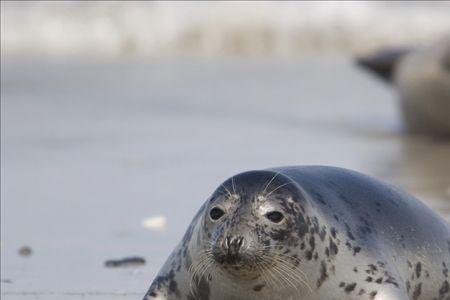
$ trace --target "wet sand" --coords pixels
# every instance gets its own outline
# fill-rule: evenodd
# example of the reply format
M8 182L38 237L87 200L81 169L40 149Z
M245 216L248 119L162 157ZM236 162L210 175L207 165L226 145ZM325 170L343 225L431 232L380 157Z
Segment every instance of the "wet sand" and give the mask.
M240 171L284 165L307 164L335 165L357 170L396 184L418 197L447 219L450 215L450 142L420 137L405 137L402 132L395 94L390 88L358 70L347 60L340 58L312 58L303 60L253 61L236 60L208 61L72 60L2 58L2 144L1 213L2 299L112 299L140 299L153 277L183 233L197 209L221 181ZM144 268L104 268L105 260L138 255L147 259ZM140 226L143 219L155 215L168 216L168 228L164 231L150 231ZM32 255L21 257L17 251L23 246L32 246Z

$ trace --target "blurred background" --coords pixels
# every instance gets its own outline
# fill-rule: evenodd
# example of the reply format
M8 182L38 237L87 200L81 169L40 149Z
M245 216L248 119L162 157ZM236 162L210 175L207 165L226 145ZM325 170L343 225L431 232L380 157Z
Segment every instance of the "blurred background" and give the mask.
M5 299L76 299L86 297L94 299L139 299L145 292L154 276L181 237L196 211L217 185L230 176L242 171L286 165L321 164L354 169L388 181L415 195L445 218L450 219L450 141L431 137L404 135L395 89L356 68L354 57L387 46L423 46L450 31L450 2L86 2L18 2L1 1L1 297ZM146 264L113 268L106 267L104 261L132 256L144 257Z

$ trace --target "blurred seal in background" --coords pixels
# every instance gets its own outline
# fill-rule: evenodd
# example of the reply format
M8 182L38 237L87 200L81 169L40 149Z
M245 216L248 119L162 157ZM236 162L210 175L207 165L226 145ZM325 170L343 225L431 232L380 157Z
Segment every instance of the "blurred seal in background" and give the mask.
M400 99L400 103L406 127L410 132L428 134L450 138L450 34L426 47L419 49L397 48L385 49L368 56L358 58L357 63L375 74L380 78L394 85L398 91Z

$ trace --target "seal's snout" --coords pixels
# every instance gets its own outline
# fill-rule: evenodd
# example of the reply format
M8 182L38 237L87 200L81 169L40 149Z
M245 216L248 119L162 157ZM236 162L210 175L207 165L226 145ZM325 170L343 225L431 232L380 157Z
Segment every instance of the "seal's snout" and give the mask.
M243 236L228 236L223 239L219 245L213 253L215 260L219 263L223 265L236 265L241 264L244 258L245 254L243 253L245 241Z
M239 237L226 237L226 238L224 242L224 249L228 257L229 256L235 256L239 255L241 249L244 241L244 238L241 236L237 236Z

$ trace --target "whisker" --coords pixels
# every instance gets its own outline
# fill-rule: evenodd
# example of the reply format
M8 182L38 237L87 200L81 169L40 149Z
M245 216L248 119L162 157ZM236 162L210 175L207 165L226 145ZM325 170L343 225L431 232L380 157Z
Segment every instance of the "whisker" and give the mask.
M266 195L266 197L268 196L277 190L287 185L292 184L292 182L288 182L288 183L283 184L279 186Z
M234 176L231 178L232 184L233 193L236 194L236 192L234 182Z
M294 272L296 271L282 264L279 264L275 267L281 269L286 275L296 282L306 286L306 287L310 288L306 281L297 274Z
M262 193L263 194L265 193L268 187L272 182L280 173L281 172L276 172L276 173L270 180L266 185Z
M190 291L193 294L191 295L195 295L195 293L193 283L195 283L195 276L202 263L200 262L199 262L195 265L190 265L194 267L192 269L193 271L191 273L189 285Z
M201 279L213 263L212 256L210 253L201 253L197 259L198 260L196 264L191 265L189 269L191 274L190 279L190 292L194 295L196 294L196 290L194 288L193 283L198 284Z
M268 268L264 266L264 262L260 264L259 265L259 266L262 271L260 274L262 275L265 281L269 285L273 287L276 287L275 281L274 281L272 276L270 276Z
M212 266L213 263L210 258L206 263L205 266L200 274L199 279L200 280L204 277L211 266ZM207 281L207 278L206 279Z
M307 277L305 273L300 269L288 261L279 257L268 257L268 259L274 261L272 262L276 262L276 265L281 268L285 269L285 272L288 272L291 277L294 277L308 288L310 292L312 292L312 288L311 287L306 280L307 280Z
M281 267L290 273L292 273L291 275L296 277L298 279L295 281L300 281L304 284L311 290L311 289L307 283L308 282L305 282L307 277L306 275L301 269L297 268L289 262L277 257L273 257L267 256L266 255L265 260L274 263L275 267L277 265ZM303 275L306 278L302 278Z
M261 247L256 248L255 246L254 250L255 252L260 253L265 253L267 250L276 249L277 246L273 245L269 245Z
M232 193L222 184L221 185L226 191L230 197L232 197Z
M293 264L288 260L284 259L278 255L273 257L272 257L269 259L275 260L286 265L292 269L292 270L297 271L302 274L302 275L306 277L306 274L299 268ZM295 259L295 258L288 256L286 257L289 259ZM296 260L299 261L300 263L300 260Z
M273 281L274 283L274 287L275 285L275 281L277 281L279 285L283 285L284 286L281 280L274 274L273 273L272 268L268 268L266 265L266 269L265 267L267 274L268 272L268 275L274 279Z
M284 282L285 282L292 287L297 290L297 286L287 277L286 272L281 269L276 265L273 268L274 271L278 273Z
M208 256L204 255L197 257L197 262L196 264L192 264L189 269L191 272L191 278L195 277L195 276L199 269L203 266L204 262L208 259Z
M289 261L293 261L297 263L301 263L301 259L291 256L283 254L278 254L273 257L275 257L283 260L289 262L287 263L293 264ZM292 265L295 267L297 267L298 266Z

